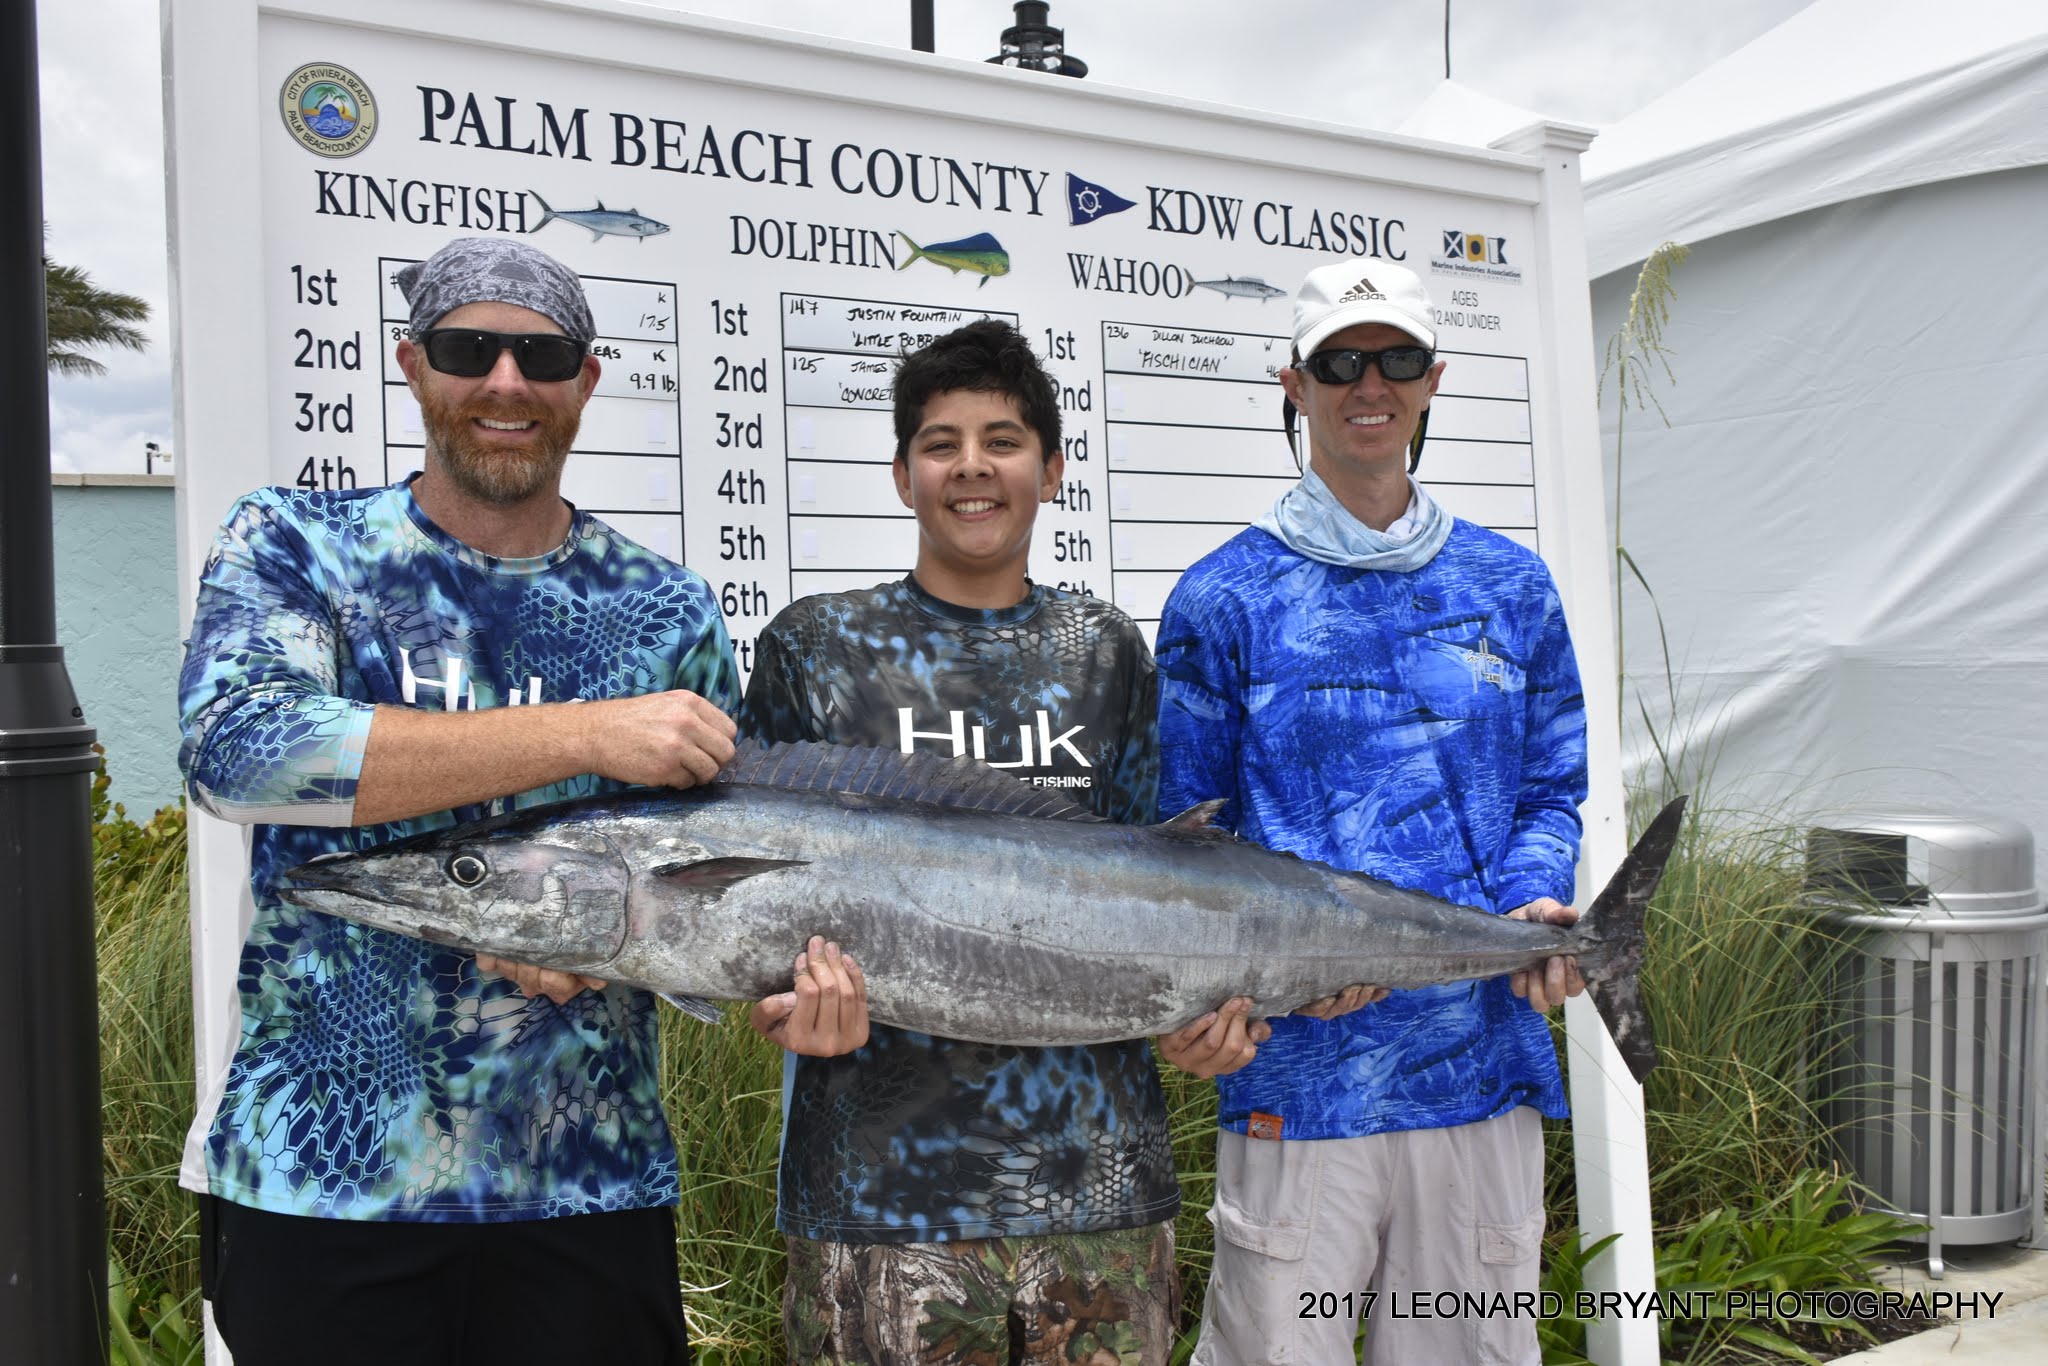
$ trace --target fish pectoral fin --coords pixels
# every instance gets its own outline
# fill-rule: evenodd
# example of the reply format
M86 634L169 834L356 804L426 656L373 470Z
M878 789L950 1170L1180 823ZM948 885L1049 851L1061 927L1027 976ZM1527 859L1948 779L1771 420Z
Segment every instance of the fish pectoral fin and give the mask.
M595 228L591 228L594 242L601 241L604 234Z
M684 888L721 895L748 878L780 869L807 866L807 861L744 857L722 857L656 865L649 873Z
M1235 842L1236 836L1225 828L1215 825L1214 820L1227 804L1228 799L1212 799L1190 807L1171 819L1153 828L1159 833L1173 838L1203 842Z
M720 1024L724 1021L721 1012L709 1001L700 997L657 990L656 995L686 1015L707 1024Z

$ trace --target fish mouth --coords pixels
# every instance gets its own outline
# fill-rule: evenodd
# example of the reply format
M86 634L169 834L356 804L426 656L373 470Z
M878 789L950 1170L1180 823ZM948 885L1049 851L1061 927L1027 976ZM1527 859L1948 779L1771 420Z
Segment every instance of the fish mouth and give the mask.
M320 866L330 857L338 862L344 856L328 856L288 870L277 888L280 898L302 908L378 923L387 923L396 917L374 915L377 910L411 908L402 887L384 879L364 873L360 868L345 873L340 867L330 869Z
M419 902L420 888L409 881L366 870L345 851L320 856L287 871L278 885L278 895L286 902L299 907L405 933L419 933L415 922L434 917L434 906Z

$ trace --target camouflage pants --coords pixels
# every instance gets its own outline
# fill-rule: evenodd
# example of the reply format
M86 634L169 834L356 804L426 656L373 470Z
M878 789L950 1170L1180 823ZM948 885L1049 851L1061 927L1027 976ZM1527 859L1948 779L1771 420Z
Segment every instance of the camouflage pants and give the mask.
M867 1366L956 1363L960 1366L1070 1366L1166 1366L1174 1343L1179 1307L1172 1223L1099 1233L906 1244L853 1244L789 1238L784 1322L791 1363Z

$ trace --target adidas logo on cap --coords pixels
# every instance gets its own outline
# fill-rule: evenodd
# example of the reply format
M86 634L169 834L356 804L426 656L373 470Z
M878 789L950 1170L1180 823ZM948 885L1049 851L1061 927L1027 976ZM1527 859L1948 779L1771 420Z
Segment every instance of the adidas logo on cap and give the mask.
M1361 277L1347 292L1336 300L1336 305L1342 305L1363 300L1386 301L1386 296L1376 289L1368 278Z

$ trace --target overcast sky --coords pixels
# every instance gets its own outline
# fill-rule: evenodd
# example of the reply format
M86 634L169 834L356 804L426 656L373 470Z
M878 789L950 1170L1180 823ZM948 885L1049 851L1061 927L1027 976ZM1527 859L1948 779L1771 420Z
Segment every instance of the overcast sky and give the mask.
M1069 49L1088 63L1092 82L1379 129L1394 128L1443 78L1444 0L1053 0L1050 22L1065 29ZM151 337L161 338L167 305L158 0L38 0L45 188L52 256L85 269L104 287L142 295L152 306ZM1451 72L1458 83L1555 118L1597 126L1615 121L1803 9L1807 0L1727 0L1696 6L1640 0L1451 0ZM145 355L108 356L109 375L90 382L52 378L53 462L58 469L141 471L145 441L171 447L168 350L155 341ZM908 0L655 0L657 7L756 22L772 11L780 28L886 46L908 47ZM937 48L942 55L975 59L993 55L1014 13L1006 0L937 0Z

